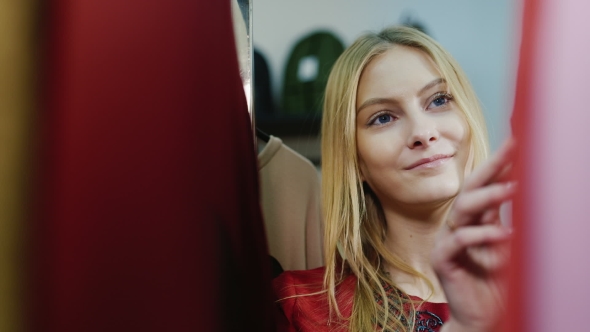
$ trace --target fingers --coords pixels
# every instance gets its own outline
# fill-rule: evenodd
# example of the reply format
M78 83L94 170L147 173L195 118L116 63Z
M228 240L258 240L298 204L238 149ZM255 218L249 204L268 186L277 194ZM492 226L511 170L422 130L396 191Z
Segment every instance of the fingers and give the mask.
M479 223L490 223L498 217L494 212L487 212L488 209L497 210L501 204L510 199L513 195L515 191L515 185L512 183L495 183L472 191L468 194L463 194L458 196L449 215L449 220L451 220L456 227L472 224L477 217L481 216Z
M464 185L464 190L468 191L480 187L498 180L498 179L507 178L511 167L511 162L512 156L515 151L515 143L513 139L508 139L486 163L474 171Z
M499 174L488 182L488 183L505 182L511 180L512 172L512 163L509 163L501 170Z
M504 241L510 238L511 233L509 229L505 227L494 225L479 225L477 226L466 226L458 229L449 235L447 243L448 256L453 256L467 247L484 245Z
M494 224L499 225L501 224L499 208L493 208L486 210L483 214L481 218L481 223L484 224Z
M458 229L453 232L449 232L440 239L436 249L432 254L432 259L435 269L443 268L447 263L465 255L468 249L472 251L470 258L473 259L485 269L496 269L503 265L507 259L506 250L494 250L487 247L487 252L482 247L496 245L503 243L510 239L511 233L508 228L496 225L480 225L476 226L466 226ZM484 250L483 254L477 250Z

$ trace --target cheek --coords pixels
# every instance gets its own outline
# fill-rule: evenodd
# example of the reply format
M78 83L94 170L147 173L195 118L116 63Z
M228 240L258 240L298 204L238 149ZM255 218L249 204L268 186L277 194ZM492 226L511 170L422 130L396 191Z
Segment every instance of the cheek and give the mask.
M372 153L370 145L367 141L362 138L357 138L357 149L358 161L360 172L361 180L366 181L369 176L369 172L373 161L372 158Z
M464 117L462 113L457 112L446 119L444 127L448 137L453 143L457 145L457 148L463 151L463 149L467 155L469 148L470 132L468 124Z
M400 144L395 144L400 139L390 132L391 133L386 133L367 135L357 135L357 150L359 158L359 165L361 172L362 179L367 180L381 174L383 170L397 167L399 158L401 151Z
M458 131L461 134L457 136L462 150L469 156L473 155L472 154L471 147L471 135L470 130L467 123L465 121Z
M369 180L375 168L380 166L379 165L382 161L378 159L379 154L378 151L385 148L382 143L380 143L375 139L374 135L365 135L361 134L357 136L357 150L359 161L359 166L361 174L361 179L365 181Z
M461 162L460 164L464 169L465 173L464 174L465 176L470 173L471 169L470 165L471 161L470 160L473 156L471 144L471 138L470 129L467 122L464 118L462 114L459 114L455 120L451 122L449 130L450 137L456 147L457 151L460 155Z

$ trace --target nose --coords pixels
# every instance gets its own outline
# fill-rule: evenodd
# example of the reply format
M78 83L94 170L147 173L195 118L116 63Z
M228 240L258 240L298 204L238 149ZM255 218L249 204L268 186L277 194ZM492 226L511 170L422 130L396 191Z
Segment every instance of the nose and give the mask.
M435 122L426 115L414 117L410 122L410 132L408 136L407 144L410 149L425 148L430 146L439 140L439 133L436 127Z

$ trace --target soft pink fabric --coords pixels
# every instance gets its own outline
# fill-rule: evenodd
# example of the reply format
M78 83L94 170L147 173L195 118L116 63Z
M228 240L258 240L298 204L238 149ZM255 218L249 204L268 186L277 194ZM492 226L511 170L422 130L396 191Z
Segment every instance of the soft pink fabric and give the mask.
M590 252L588 207L590 194L590 176L588 172L590 161L589 147L590 115L586 102L590 72L590 39L588 33L590 26L587 15L590 10L590 2L575 0L526 0L520 65L521 69L518 88L515 116L526 115L516 122L515 132L525 132L520 143L526 157L520 177L523 185L521 198L515 208L522 211L516 214L517 239L522 239L516 252L522 266L513 266L523 274L519 279L523 292L520 316L511 312L514 323L510 331L572 331L586 328L587 303L590 296L590 266L588 256Z

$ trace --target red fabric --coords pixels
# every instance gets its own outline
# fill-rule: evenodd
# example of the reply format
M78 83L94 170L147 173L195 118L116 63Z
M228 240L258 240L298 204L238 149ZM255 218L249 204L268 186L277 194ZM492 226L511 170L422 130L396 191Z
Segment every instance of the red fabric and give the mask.
M531 197L527 192L531 182L530 173L526 170L530 160L531 149L535 147L530 141L529 135L534 112L531 105L533 96L531 85L536 79L534 70L535 66L535 47L543 37L538 34L539 14L543 6L544 1L532 0L524 0L522 27L522 33L515 100L512 118L512 130L517 142L517 149L515 162L514 173L520 189L513 199L512 220L514 231L509 272L510 276L507 318L504 326L500 327L498 331L518 332L527 330L526 325L526 315L525 308L529 307L526 302L528 298L526 285L532 276L527 275L530 257L527 257L526 249L528 245L529 212L526 211L526 207L531 205L527 203L527 197Z
M309 331L329 332L348 331L347 320L351 316L357 279L354 275L349 275L336 288L336 299L343 316L344 320L330 319L327 295L322 289L325 267L304 271L287 271L272 281L277 305L277 330L282 332ZM449 317L450 313L447 303L434 303L426 302L416 310L426 313L420 314L418 324L429 325L433 331L439 331L441 325L434 326L433 321L428 321L438 316L444 323ZM409 296L414 300L421 301L419 297ZM316 292L320 293L307 296ZM419 325L415 328L419 331Z
M39 207L35 224L31 326L35 331L231 331L236 330L271 331L273 327L268 255L258 198L258 182L253 138L235 52L229 1L141 0L53 0L46 3L47 58L45 72L42 124Z

